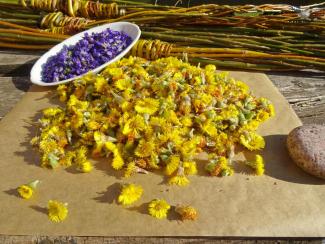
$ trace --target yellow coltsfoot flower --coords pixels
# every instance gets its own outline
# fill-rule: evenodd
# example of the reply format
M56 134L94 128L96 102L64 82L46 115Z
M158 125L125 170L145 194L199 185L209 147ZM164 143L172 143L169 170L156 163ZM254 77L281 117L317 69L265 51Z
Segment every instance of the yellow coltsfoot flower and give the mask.
M49 107L51 108L47 108L42 111L44 116L48 118L51 117L55 116L60 113L64 111L60 108L54 107Z
M142 100L140 100L136 102L135 109L138 113L148 114L150 115L155 113L158 109L159 105L159 101L155 99L151 98L145 98Z
M196 220L198 216L198 212L197 211L194 207L190 206L177 206L175 209L175 210L180 216L183 221L186 220Z
M132 184L128 184L123 186L120 194L117 201L123 205L129 205L133 203L139 199L142 195L143 191L143 188L139 185Z
M132 162L128 163L128 164L124 173L124 178L128 178L132 175L136 173L141 173L146 174L150 173L144 169L137 166L135 162Z
M166 218L169 210L171 207L165 200L161 199L155 199L150 202L148 208L149 214L154 217L160 219Z
M56 222L60 222L66 219L66 218L68 214L68 207L67 209L68 204L67 203L63 203L55 200L49 200L48 203L48 216L51 221Z
M259 175L263 175L265 170L264 165L264 160L262 156L257 154L255 157L255 161L251 162L246 162L246 164L255 170L256 175L261 176Z
M178 168L180 163L180 156L176 155L171 155L173 156L170 156L165 169L165 173L166 175L170 175L174 173Z
M196 162L192 161L185 161L187 162L183 162L184 171L185 175L193 175L197 174L197 169Z
M168 182L171 185L185 186L189 184L190 181L189 181L185 175L177 175L172 177L171 177Z
M118 170L122 168L124 164L124 160L123 159L119 153L114 153L114 157L112 163L112 167L116 170Z
M178 167L177 174L169 179L168 183L171 185L185 186L189 184L190 181L189 181L185 175L184 168L182 167Z
M148 157L153 154L156 145L155 144L152 140L147 141L143 139L141 140L140 140L138 145L134 153L137 156L141 158L146 157Z
M34 192L33 188L29 187L31 186L25 185L21 185L17 190L20 196L25 199L30 199L32 196Z
M78 166L78 169L84 173L89 173L91 170L92 172L93 166L89 161L86 161L82 163Z
M124 174L124 178L128 178L135 173L138 167L136 166L135 162L130 162L127 166L125 171Z
M33 146L37 146L39 143L40 138L37 136L33 137L30 141L30 144Z
M221 156L221 157L212 158L208 164L206 165L205 169L209 172L211 176L230 176L234 174L234 170L233 169L228 163L228 159L225 157Z
M265 146L265 142L263 137L259 135L254 132L248 132L243 134L242 134L239 139L240 139L240 142L243 146L252 151L255 150L259 150L264 148Z
M17 190L20 196L25 199L30 199L32 197L37 186L40 182L39 180L35 180L28 184L26 184L19 186Z

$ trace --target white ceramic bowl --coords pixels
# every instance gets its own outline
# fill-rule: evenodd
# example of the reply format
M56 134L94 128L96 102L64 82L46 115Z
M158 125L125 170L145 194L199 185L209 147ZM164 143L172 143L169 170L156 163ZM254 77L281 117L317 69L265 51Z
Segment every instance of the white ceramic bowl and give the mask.
M43 86L54 86L60 84L66 83L75 79L80 78L83 74L74 77L69 79L63 80L56 82L47 83L43 81L41 75L42 71L42 67L47 61L49 57L53 56L58 53L62 49L64 45L68 45L67 46L76 44L80 40L81 40L85 33L98 33L103 31L108 28L115 31L122 31L128 35L132 38L132 43L118 55L109 61L94 69L87 72L99 73L101 70L109 64L114 62L120 59L127 54L132 47L138 40L141 34L141 30L137 25L127 22L116 22L99 26L90 29L77 34L69 38L58 44L52 48L38 59L34 65L31 70L30 77L31 82L38 85Z

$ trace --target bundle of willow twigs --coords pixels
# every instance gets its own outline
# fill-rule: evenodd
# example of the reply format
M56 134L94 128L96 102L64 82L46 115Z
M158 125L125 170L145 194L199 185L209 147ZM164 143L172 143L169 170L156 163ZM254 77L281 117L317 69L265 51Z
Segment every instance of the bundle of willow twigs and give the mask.
M25 0L17 4L14 0L0 0L0 25L1 29L0 38L0 47L47 49L49 45L53 45L72 34L100 24L122 21L134 22L141 26L142 32L142 38L132 50L132 54L150 59L156 59L160 57L171 56L185 58L192 62L201 63L213 63L222 68L229 68L259 70L299 70L309 68L321 70L325 70L325 12L321 4L304 7L298 9L288 5L262 5L226 6L213 4L182 8L174 6L158 6L150 4L145 0L138 2L127 0L108 1L104 3L96 3L96 6L114 6L117 10L114 14L110 13L108 18L102 19L106 12L99 7L88 9L85 13L85 8L93 6L95 2L76 0L58 0L54 2L41 0L27 1ZM72 12L68 10L72 5ZM25 24L23 18L28 20Z

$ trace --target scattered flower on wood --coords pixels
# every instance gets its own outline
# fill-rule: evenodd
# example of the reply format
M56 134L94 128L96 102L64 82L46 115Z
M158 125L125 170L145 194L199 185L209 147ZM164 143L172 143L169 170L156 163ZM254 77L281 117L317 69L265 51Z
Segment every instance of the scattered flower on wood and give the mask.
M139 185L132 184L128 184L123 186L120 194L117 201L123 205L129 205L139 200L142 195L143 191L143 188Z
M196 209L194 207L190 206L177 206L175 209L175 210L180 216L183 221L186 220L190 220L195 221L198 217L198 213Z
M48 203L48 216L51 221L56 222L60 222L66 219L66 218L68 214L68 207L67 209L68 204L67 203L63 203L55 200L49 200Z
M256 175L258 175L259 176L264 174L265 169L264 164L264 160L262 156L258 154L256 155L255 156L255 161L251 162L250 161L246 162L246 164L255 170Z
M33 196L34 192L37 187L37 185L41 182L38 180L36 180L29 183L30 184L25 184L18 187L17 190L20 196L25 199L29 199Z
M171 207L165 200L161 199L155 199L150 202L148 208L149 214L154 217L159 219L163 219L167 217L168 212Z

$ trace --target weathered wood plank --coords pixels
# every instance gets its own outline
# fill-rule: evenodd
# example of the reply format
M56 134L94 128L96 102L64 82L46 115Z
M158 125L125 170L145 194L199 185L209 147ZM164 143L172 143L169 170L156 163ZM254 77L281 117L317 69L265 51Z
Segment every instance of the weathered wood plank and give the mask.
M202 238L198 237L197 238L189 237L190 238L184 237L175 238L165 237L99 237L74 237L66 236L58 237L36 236L6 236L0 235L0 243L5 244L72 244L106 244L121 243L144 244L188 244L197 244L199 243L210 244L214 243L219 244L284 244L320 244L322 243L321 239L306 240L288 239L254 239L233 239L225 238L225 239L209 237Z
M305 124L314 123L321 124L325 123L325 73L305 71L306 72L300 71L302 72L277 73L273 73L267 74L272 81L286 98L292 106L297 114Z
M31 68L35 62L40 56L43 52L37 51L31 51L22 53L21 51L6 51L0 50L0 76L27 76L29 73Z
M27 91L30 84L28 77L0 77L0 119L6 115L15 105L21 98L25 93Z

